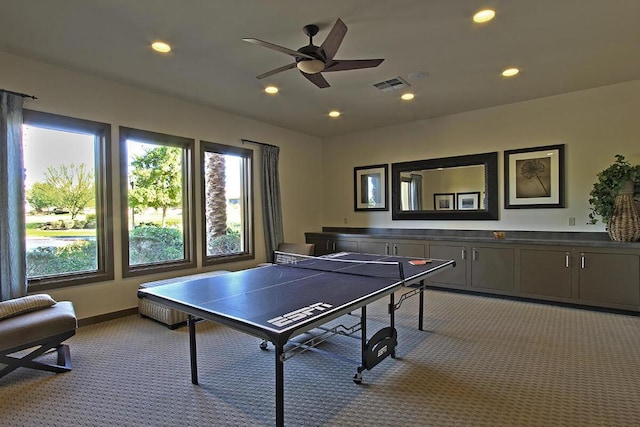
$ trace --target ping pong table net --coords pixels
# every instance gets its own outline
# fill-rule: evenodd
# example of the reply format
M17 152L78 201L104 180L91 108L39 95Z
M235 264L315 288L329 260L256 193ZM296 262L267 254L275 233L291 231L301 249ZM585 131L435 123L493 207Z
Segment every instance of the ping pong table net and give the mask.
M285 267L344 274L349 274L359 276L392 279L404 282L405 279L402 262L377 261L373 260L362 260L348 259L336 257L319 257L275 251L274 254L274 264Z

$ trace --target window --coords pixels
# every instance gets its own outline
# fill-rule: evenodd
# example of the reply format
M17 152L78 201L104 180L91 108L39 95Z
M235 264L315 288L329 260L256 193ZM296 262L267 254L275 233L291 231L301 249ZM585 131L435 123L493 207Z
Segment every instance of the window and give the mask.
M120 127L121 202L123 255L123 276L132 276L167 270L195 267L193 228L193 189L194 140L185 138L129 128Z
M252 174L252 159L253 151L247 149L205 142L201 142L202 199L203 237L203 264L212 264L254 258L253 247L253 211L251 194Z
M101 123L28 110L24 110L23 138L25 171L25 189L26 199L25 214L27 277L30 291L49 289L65 286L113 279L113 251L111 190L110 125Z

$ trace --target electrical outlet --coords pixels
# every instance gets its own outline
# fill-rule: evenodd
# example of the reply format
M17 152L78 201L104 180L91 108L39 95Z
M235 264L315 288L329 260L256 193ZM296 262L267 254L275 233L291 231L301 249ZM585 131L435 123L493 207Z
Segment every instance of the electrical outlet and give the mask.
M569 226L575 226L575 221L576 221L575 217L569 217Z
M348 219L346 216L344 219L344 224L347 224L348 223Z

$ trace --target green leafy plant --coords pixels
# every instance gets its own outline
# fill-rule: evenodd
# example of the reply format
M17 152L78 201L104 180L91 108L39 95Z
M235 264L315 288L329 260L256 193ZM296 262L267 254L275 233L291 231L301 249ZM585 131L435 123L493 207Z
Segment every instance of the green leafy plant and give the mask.
M130 260L131 264L141 264L161 262L175 260L179 260L184 258L184 241L181 231L173 228L160 227L156 226L139 226L129 231L130 255Z
M589 221L590 224L596 224L599 216L603 223L607 224L612 215L616 196L620 191L627 181L631 181L634 185L634 194L640 192L640 165L633 165L618 153L615 157L617 160L606 169L597 174L598 181L594 184L590 194L589 202L590 206Z

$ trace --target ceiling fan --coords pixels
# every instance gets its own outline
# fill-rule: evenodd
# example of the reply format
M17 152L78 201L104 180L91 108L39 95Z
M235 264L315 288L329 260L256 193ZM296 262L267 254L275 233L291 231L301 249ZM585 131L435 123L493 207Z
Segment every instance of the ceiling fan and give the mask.
M297 50L293 50L254 38L243 38L244 41L262 46L295 57L295 62L258 75L257 79L261 79L297 67L303 76L320 88L331 87L321 73L326 72L350 70L376 67L385 60L383 59L341 60L335 60L334 57L342 42L347 31L347 27L339 17L324 42L319 46L313 45L313 38L318 32L320 28L316 25L307 25L303 27L303 31L309 38L309 44Z

